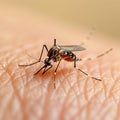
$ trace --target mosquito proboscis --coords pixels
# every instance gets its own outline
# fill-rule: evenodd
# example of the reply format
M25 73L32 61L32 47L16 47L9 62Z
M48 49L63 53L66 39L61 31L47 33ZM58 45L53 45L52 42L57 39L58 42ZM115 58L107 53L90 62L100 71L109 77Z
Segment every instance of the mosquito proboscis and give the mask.
M25 67L33 65L40 62L43 62L44 64L38 71L34 73L34 75L38 74L41 70L43 70L42 73L43 74L44 74L54 66L52 65L51 61L56 62L58 62L56 67L54 71L54 88L56 88L56 83L55 85L56 78L56 74L61 61L62 60L64 60L70 62L74 62L74 68L75 68L85 75L93 79L100 81L103 81L99 78L98 78L91 76L87 73L79 68L76 67L76 62L79 61L83 61L84 59L79 58L72 52L77 51L82 51L87 49L85 48L81 45L57 45L56 43L56 39L54 39L54 44L49 50L47 46L47 45L44 44L42 48L42 50L39 58L38 61L28 64L24 65L18 65L21 67ZM103 53L93 58L88 58L84 60L90 60L104 56L104 55L110 53L108 52L112 51L112 48ZM48 51L47 52L47 58L44 59L44 61L41 61L44 50Z

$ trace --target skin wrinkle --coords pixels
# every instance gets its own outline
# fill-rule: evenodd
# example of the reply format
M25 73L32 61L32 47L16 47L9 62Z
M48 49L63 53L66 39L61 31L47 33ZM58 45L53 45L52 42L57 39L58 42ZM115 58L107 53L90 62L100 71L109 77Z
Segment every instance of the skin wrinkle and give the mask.
M12 104L13 106L13 102L16 98L16 95L12 94L11 99L9 99L8 103L5 104L7 104L5 109L4 110L2 120L7 119L8 119L9 115L13 113L11 112L15 112L17 111L13 111L12 106L13 108ZM14 115L16 115L15 113ZM21 117L23 117L22 115ZM20 114L21 114L21 113L20 112ZM7 118L6 119L6 117L7 117ZM9 117L9 119L10 119L10 118Z
M38 101L37 103L38 103L38 108L39 108L39 105L41 104L41 106L44 106L43 102L44 103L45 96L43 96L42 104L39 99L37 100ZM42 109L43 107L41 108L41 114L42 114ZM38 109L37 111L40 110ZM41 116L39 115L39 116ZM39 118L40 118L40 117Z
M74 89L72 87L75 83L72 85L70 83L68 79L70 75L71 72L72 74L72 71L70 71L68 75L67 73L67 76L63 76L65 77L64 80L65 81L67 85L66 88L68 88L68 92L67 90L68 94L69 92L68 93L69 89ZM65 74L65 73L64 72L64 74ZM63 84L64 84L64 83L63 82ZM66 95L67 97L67 94Z
M103 91L106 98L107 96L107 82L106 84L103 76L102 78L102 62L100 61L97 63L99 64L99 68L100 74L102 81Z
M1 74L0 77L1 75L0 79L1 81L0 85L0 89L4 88L4 86L6 86L10 83L9 79L5 81L2 82L2 77L3 79L2 75L3 77L4 73L7 74L5 72ZM6 81L7 81L7 82L6 83Z
M34 115L36 119L39 119L39 115L38 117L37 114L35 110L34 111L34 107L30 107L28 112L30 113L26 113L27 115L28 117L29 115L28 119L30 119L32 117L28 114L31 113L32 113L33 117Z
M83 88L84 90L84 96L87 102L88 100L88 94L87 94L89 90L90 92L93 88L92 88L88 90L87 89L89 85L86 84L90 81L89 80L91 81L91 78L85 76L86 78L85 79L85 83ZM97 83L95 81L97 80L93 80L94 86L92 87L96 86ZM87 73L89 73L90 70L88 69ZM83 76L84 76L84 75L83 74ZM98 81L98 83L99 83L99 82ZM95 89L96 88L94 88L94 89Z
M81 112L81 105L79 104L80 98L81 100L79 93L77 96L78 107L78 111ZM79 116L79 112L77 116L77 111L76 114L74 116L78 117Z
M101 110L103 106L103 109L105 105L110 103L113 102L116 104L116 103L117 102L113 101L112 97L113 98L112 96L108 96L107 98L106 96L106 100L105 98L101 105L101 109L100 107ZM99 112L98 115L100 112L99 110ZM111 100L111 101L110 102L110 100Z
M63 107L61 109L61 113L60 111L59 116L61 116L61 119L64 119L65 116L63 115L65 114L67 110L65 109L67 109L66 106L68 102L68 98L67 95L68 97L71 92L71 88L69 88L65 98L64 97ZM64 116L64 117L63 118L63 116Z
M94 87L93 85L94 90L94 94L98 92L99 91L104 92L104 90L102 84L102 83L96 82L98 81L93 81L94 83ZM100 77L101 80L102 78L102 81L100 82L104 82L104 78L102 76L103 72L101 66L102 66L101 61L101 59L97 59L97 63L99 67L98 68L99 73L98 71L98 73ZM99 86L99 84L101 84L100 88L98 88ZM103 91L100 90L102 90L103 88Z
M66 80L68 84L68 80L67 80L69 76L69 74L66 74L69 73L70 73L74 70L71 68L69 69L66 67L62 68L56 72L58 73L56 74L59 79L62 75L63 77L62 76L63 80L61 82L61 79L59 80L56 79L56 83L57 81L61 83L59 84L61 85L57 86L57 91L60 91L61 87L63 88L65 95L67 95L67 90L66 92L67 88L66 90L67 87L65 87L66 82L65 84ZM64 68L64 72L63 70ZM68 71L66 72L68 73L65 72Z
M96 111L96 116L97 116L101 113L101 109L104 109L105 103L106 105L105 101L106 99L102 102L98 99L97 98L98 103L101 103L101 105L98 111ZM96 92L96 98L98 94L99 95L102 91L102 88L97 94ZM91 99L91 101L92 101L92 100Z
M48 108L50 99L52 95L53 90L50 90L47 94L45 98L43 109L44 111L40 119L43 120L43 119L47 119L49 115L49 110L48 112L49 109ZM49 84L48 86L50 86ZM48 89L49 89L49 88L48 87Z
M86 77L84 88L84 96L87 101L89 100L88 96L89 98L89 94L87 94L89 90L90 91L93 92L91 90L93 89L94 90L94 94L95 94L95 90L98 90L94 88L96 87L94 86L98 86L96 85L101 83L100 82L95 80L93 80L93 87L92 87L88 90L86 89L90 88L87 86L90 86L86 84L89 83L89 79L91 82L92 79L88 77ZM91 73L89 68L91 67L89 66L87 66L87 73L90 73L92 76L92 73ZM91 60L91 62L92 62L92 61ZM93 70L93 72L94 72L94 71Z
M10 69L9 66L10 65L11 65L11 63L10 61L8 65L7 63L7 66L4 68L7 74L8 73L10 77L10 79L12 84L11 84L14 90L14 92L19 101L21 105L21 110L23 114L23 118L27 118L25 114L23 113L25 113L24 110L25 104L23 104L23 102L20 96L15 84L14 84L15 79L18 80L17 79L16 77L14 80L14 76L13 78L14 74L14 72L12 75L12 71L10 70L8 69ZM15 57L14 56L14 58L15 58ZM13 59L13 61L14 61L14 60ZM13 63L13 65L14 65L14 64Z
M114 117L113 118L115 117L115 112L112 113L111 112L112 111L112 108L113 110L116 110L116 108L113 108L113 104L112 103L113 100L110 101L107 101L111 103L111 105L108 106L108 104L107 105L108 107L107 107L107 110L110 111L107 113L107 111L106 111L106 113L104 111L103 116L104 118L108 116L105 116L105 114L107 115L108 114L108 115L111 115L111 117L113 116L114 113ZM111 99L111 98L108 98L108 99ZM111 113L111 114L110 113Z
M86 105L87 113L88 113L90 114L86 114L89 115L89 119L95 119L90 117L92 117L90 113L89 113L91 104L94 100L95 98L96 100L97 95L99 95L101 91L98 92L91 97L91 98ZM97 109L94 111L97 112ZM97 99L97 101L98 101L98 100ZM95 113L94 112L94 114L95 114ZM97 120L97 117L96 118Z
M69 91L73 91L73 92L78 104L79 105L79 101L77 96L77 92L76 92L74 87L76 83L76 81L72 86L71 83L68 81L70 80L67 80L69 84L71 90ZM79 106L79 107L80 107L81 106Z
M85 105L80 106L82 105L80 103L79 105L79 109L77 114L76 112L76 116L80 116L79 115L84 108ZM77 74L77 82L78 86L77 85L78 89L80 88L78 87L81 86L79 83L80 83L79 79L81 75ZM78 99L79 102L81 98L81 95L80 90L79 90ZM86 100L88 101L86 98L86 94L87 93L83 94ZM88 78L87 77L87 79L88 79ZM86 81L87 83L87 80ZM86 85L86 84L85 83L85 85ZM84 87L85 89L85 86Z
M87 90L88 85L87 87L88 78L85 79L84 92L84 96L86 100L87 101L88 101Z
M119 85L120 76L119 74L118 78L115 78L114 73L114 69L115 71L114 66L111 66L111 75L113 80L115 80L113 85L111 87L109 94L109 96L112 95L114 99L115 102L117 102L114 97L114 92L113 94L114 89L116 89L117 82Z
M64 84L64 82L65 82L67 77L69 76L67 75L65 75L64 72L60 72L63 73L63 74L58 73L65 78L63 79L65 80L60 81L62 80L59 80L60 84L57 89L57 92L56 93L60 91L61 87L63 90L66 97L67 95L67 93L66 88ZM69 72L71 71L67 69L68 73ZM58 77L59 77L59 76L58 75Z
M104 109L105 104L106 106L106 101L104 100L101 104L101 105L99 109L96 113L96 117L97 116L101 113L101 109Z
M86 119L90 118L88 119L92 118L90 116L90 112L89 114L90 107L89 109L90 104L87 104L86 109L86 113L87 115L85 119Z
M115 105L120 104L118 103L120 102L115 99L115 95L113 95L119 90L120 92L120 89L117 90L117 91L113 92L115 88L116 89L116 87L114 87L118 84L119 84L120 77L117 79L116 80L114 84L111 88L111 90L109 96L112 95L113 98L115 103L117 104ZM117 82L118 82L118 83L117 84ZM119 86L118 85L118 87L119 87ZM119 98L120 98L120 97L119 96Z
M88 95L87 96L88 91L89 91L93 92L90 90L94 89L94 94L95 92L95 86L98 84L96 83L100 84L100 82L92 79L88 77L86 77L84 88L84 94L87 101L89 100ZM92 89L87 90L87 89L89 85L86 84L89 83L89 79L91 81L93 81L93 87L90 88ZM87 69L87 73L91 74L92 76L92 72L90 72L90 68L91 68L88 64ZM92 62L92 61L91 60L91 62ZM93 70L93 72L94 72L94 71Z
M102 115L100 119L102 120L107 119L106 117L108 113L110 113L111 110L109 109L105 111L103 115Z
M77 100L78 102L79 108L78 112L79 110L78 116L80 112L80 108L81 106L79 104L79 100L81 99ZM87 114L86 119L90 118L89 117L89 112L87 108ZM78 94L79 97L75 97L78 99L80 97ZM86 94L88 92L83 92ZM75 114L74 117L76 116ZM71 118L74 119L76 118ZM87 80L86 79L86 81L87 81ZM84 86L84 88L85 88L85 87ZM76 95L76 96L77 96L77 95Z
M15 83L14 82L14 78L11 73L11 70L9 70L9 65L8 63L8 68L6 68L6 71L9 75L11 79L9 80L11 80L11 84L14 90L15 95L17 99L18 99L21 106L21 109L24 120L26 117L25 113L24 115L25 111L24 112L25 108L24 110L25 104L23 104L23 101L21 97L17 88L16 87Z
M106 98L112 95L113 94L110 94L112 89L114 88L112 86L116 83L112 83L114 84L110 85L109 90L107 86L109 85L107 84L106 83L104 87L105 87L106 94Z
M27 105L26 113L26 117L27 115L28 119L32 119L30 118L32 117L36 119L38 118L39 120L39 117L36 111L35 112L36 107L39 107L40 104L35 100L34 99L34 103L33 102L31 105L30 100L32 100L32 103L33 101L32 99L27 99L26 97L26 107ZM34 105L35 102L37 106L35 107ZM37 109L37 111L38 111L38 110ZM29 114L30 113L32 114Z
M73 90L71 86L69 92L68 92L68 97L70 92L71 93L71 90ZM72 106L68 104L67 106ZM68 100L65 100L65 101L68 101ZM63 106L65 106L66 103ZM60 117L62 114L60 114ZM64 107L63 109L65 109ZM61 111L63 111L62 109ZM78 99L78 98L76 97ZM72 104L72 102L71 103ZM74 86L74 85L73 85ZM76 95L77 96L77 95ZM78 101L78 100L77 100ZM79 103L79 102L78 103ZM79 104L78 105L79 105ZM80 107L79 107L80 108ZM66 108L67 109L67 108ZM64 114L64 113L63 113Z
M11 104L14 98L12 94L11 99L10 98L8 103L5 104L7 104L5 109L4 110L2 118L4 120L6 116L6 112L10 112L6 110L8 110L8 107L10 110L10 107L9 107Z
M6 70L6 68L8 65L4 67L5 66L1 65L2 67L3 72L2 73L0 76L0 80L1 80L4 78L2 77L4 74L8 76L9 75ZM8 81L5 85L4 83L2 87L2 82L1 83L2 88L1 86L2 89L4 85L5 86L6 86L8 82L9 83L10 83L9 79L10 81L10 77L9 77Z
M88 100L88 104L83 104L85 105L80 106L78 113L78 116L80 116L83 110L84 111L86 109L89 103L89 102ZM84 119L85 119L85 118L84 117Z
M30 119L28 118L35 112L32 112L32 108L30 103L31 102L29 101L33 99L29 99L27 97L27 93L26 96L24 93L24 103L26 107L25 109L25 113L28 119ZM29 112L32 113L32 114L29 114ZM28 106L29 104L29 108ZM26 93L26 92L25 91L25 93Z
M115 120L119 120L118 116L120 115L120 103L119 101L116 113Z
M75 83L77 83L77 87L79 92L78 95L80 94L79 85L80 87L80 82L78 78L81 78L81 75L77 74L76 75L77 82Z
M68 80L69 85L70 87L71 86L70 88L69 86L69 90L71 88L73 88L69 91L73 90L71 91L74 91L76 97L77 103L79 103L79 98L77 97L79 97L76 93L74 89L74 86L76 83L73 84L72 87L71 85L69 81ZM60 119L64 119L60 116L63 116L65 114L61 112L61 114L59 116ZM68 76L68 75L64 78L66 81L66 79ZM79 106L78 110L80 108ZM60 87L59 85L59 87L58 90ZM66 95L67 97L67 92ZM64 73L64 75L65 75L65 74ZM63 80L63 81L64 81L65 80ZM63 84L64 84L64 83L63 82ZM68 94L68 96L69 96L69 95ZM79 105L80 104L78 104L78 105ZM64 108L63 107L63 109L64 109ZM62 110L61 109L61 111L62 111Z
M80 115L80 111L82 111L82 109L84 109L85 108L86 109L87 106L88 106L89 104L86 105L86 104L84 106L80 106L80 108L78 112L78 117ZM73 101L71 101L71 105L74 102L74 98ZM67 106L71 106L69 103ZM69 93L71 92L71 89ZM93 95L93 98L94 98L94 95ZM92 100L90 100L91 102ZM88 102L89 103L89 101ZM99 94L99 93L98 93ZM92 99L92 98L91 98ZM67 108L66 109L67 109ZM70 109L70 108L69 109Z
M109 101L108 100L112 98L110 97L109 97L105 98L105 99L102 103L99 110L96 114L96 116L100 114L101 113L101 109L104 111L105 108L106 110L106 105L108 104L105 104L109 102ZM104 117L105 115L105 113L103 111L102 115L103 114ZM112 110L111 109L111 108L108 109L107 107L108 111ZM107 113L109 114L110 112ZM107 116L107 115L106 114L106 116ZM108 101L108 102L107 102L107 101Z
M118 80L115 80L114 84L111 86L108 97L112 96L113 95L112 91L114 90L116 83L117 85Z
M3 120L2 117L4 117L4 114L6 111L7 110L8 110L7 106L7 105L9 102L9 100L11 96L10 95L12 94L7 95L3 94L5 95L0 96L0 105L1 107L0 112L3 116L0 116L0 119ZM6 109L6 108L7 108L7 109Z

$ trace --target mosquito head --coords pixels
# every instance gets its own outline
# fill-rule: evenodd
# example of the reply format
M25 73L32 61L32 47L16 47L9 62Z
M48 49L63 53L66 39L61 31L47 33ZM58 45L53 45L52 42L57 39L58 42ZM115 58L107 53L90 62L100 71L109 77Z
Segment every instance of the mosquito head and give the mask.
M48 66L52 65L51 64L50 60L51 59L47 58L44 60L44 64Z

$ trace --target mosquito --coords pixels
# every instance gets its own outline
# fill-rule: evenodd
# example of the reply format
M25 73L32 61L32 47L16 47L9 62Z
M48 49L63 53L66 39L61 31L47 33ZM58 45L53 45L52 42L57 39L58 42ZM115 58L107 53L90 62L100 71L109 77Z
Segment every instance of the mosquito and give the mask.
M100 81L103 81L99 78L98 78L91 76L87 73L79 68L76 67L76 63L77 61L90 60L104 56L104 55L110 53L108 52L112 51L112 48L101 54L93 58L82 59L77 57L73 52L78 51L82 51L87 49L85 48L81 45L57 45L56 43L56 39L54 39L54 44L49 50L46 44L43 45L41 53L39 59L35 62L28 64L23 65L19 65L20 67L24 67L31 66L40 62L43 62L44 64L38 71L33 74L36 75L37 75L41 70L43 75L44 74L54 66L52 65L51 61L56 62L57 62L57 65L54 71L54 88L56 88L56 82L55 84L56 78L56 74L61 61L62 60L64 60L68 62L74 62L74 68L75 68L81 72L85 75L93 79ZM44 61L41 61L41 60L44 50L48 51L47 52L47 58L44 59Z

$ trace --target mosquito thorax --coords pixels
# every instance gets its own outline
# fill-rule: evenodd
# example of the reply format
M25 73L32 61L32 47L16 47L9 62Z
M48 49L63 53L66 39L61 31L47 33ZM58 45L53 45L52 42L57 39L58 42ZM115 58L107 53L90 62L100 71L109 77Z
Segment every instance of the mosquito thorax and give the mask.
M58 46L53 46L53 48L52 46L48 52L47 57L48 55L49 59L51 59L55 62L59 61L60 59L60 53L59 55L60 47Z

